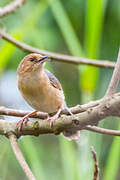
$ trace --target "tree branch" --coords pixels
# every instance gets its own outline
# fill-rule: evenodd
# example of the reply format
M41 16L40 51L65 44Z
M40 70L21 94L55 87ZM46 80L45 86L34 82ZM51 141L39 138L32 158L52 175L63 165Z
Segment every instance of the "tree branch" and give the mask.
M50 60L54 60L56 61L70 63L75 64L79 64L90 65L98 67L109 68L113 68L115 67L115 63L107 60L97 60L89 59L81 57L77 57L65 55L56 53L43 50L41 50L37 48L35 48L19 41L10 36L2 30L0 30L0 34L1 38L2 38L9 42L13 44L17 47L27 52L31 53L35 52L33 53L39 53L43 55L49 56L52 59Z
M120 50L119 48L118 56L114 71L109 85L107 91L105 95L108 96L112 95L112 94L116 93L117 89L120 79Z
M0 115L14 116L17 117L23 117L28 114L32 112L33 111L26 111L14 109L7 108L3 106L0 106ZM101 99L100 99L96 101L92 101L86 104L82 105L77 105L74 107L70 108L70 111L74 114L80 113L85 111L89 109L98 105L99 105L99 103L103 100ZM44 119L47 118L48 114L48 113L41 112L37 112L36 114L31 116L31 117L36 118ZM69 113L63 110L61 113L62 114L66 114L66 115Z
M96 153L93 146L92 148L91 146L91 152L93 157L94 163L94 171L93 180L99 180L99 171L97 158Z
M13 12L18 8L22 6L25 2L27 0L14 0L13 2L9 4L2 8L0 8L0 17L2 17L9 14Z
M103 134L114 136L120 136L120 131L119 130L115 130L107 129L99 127L93 126L87 125L89 126L87 126L83 129L87 130L98 133Z
M23 117L28 114L32 112L33 111L26 111L14 109L12 109L1 106L0 109L0 115L14 116L17 117ZM30 116L34 118L39 118L43 119L47 118L48 114L49 113L40 112L35 113L37 114Z
M1 135L5 135L9 132L11 131L15 133L18 137L22 135L33 135L37 136L41 134L45 134L49 133L58 134L64 131L69 129L76 130L80 130L85 129L85 128L87 125L96 126L100 120L102 120L107 117L111 116L115 116L120 117L120 110L119 112L120 106L120 93L117 93L110 97L104 97L98 105L94 107L92 107L85 111L80 113L69 116L70 115L60 115L62 116L58 118L53 125L53 127L51 127L49 122L45 120L38 120L38 119L31 121L33 120L29 121L25 126L24 125L21 132L18 131L16 127L17 122L4 120L0 120L0 133Z
M35 178L26 161L25 160L23 155L19 148L17 141L17 137L12 133L9 133L8 137L9 137L12 148L15 155L18 161L22 168L29 180L35 180Z

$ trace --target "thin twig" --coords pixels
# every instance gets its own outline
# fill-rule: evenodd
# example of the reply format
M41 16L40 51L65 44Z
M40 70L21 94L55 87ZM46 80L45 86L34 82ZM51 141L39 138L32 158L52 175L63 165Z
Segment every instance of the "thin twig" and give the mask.
M15 109L7 108L3 106L0 106L0 115L14 116L17 117L23 117L28 114L32 112L33 111L26 111ZM85 111L91 108L99 105L102 100L103 99L100 99L96 101L92 101L86 104L82 105L77 105L71 108L70 107L70 111L74 114L77 114ZM30 116L33 118L38 118L43 119L47 118L48 114L49 113L39 112L35 113L37 114ZM66 115L69 113L64 110L60 113L62 114L66 114Z
M22 6L25 2L27 0L14 0L13 2L9 4L2 8L0 8L0 17L2 17L9 14L13 12L18 8Z
M112 95L112 94L116 93L117 89L120 79L120 50L119 48L118 56L114 71L109 85L107 91L105 95L108 96Z
M0 34L1 38L2 38L13 44L17 47L27 52L31 53L35 52L33 53L39 53L43 55L49 56L51 59L52 60L74 64L79 64L90 65L98 67L109 68L113 68L115 67L115 63L107 60L97 60L89 59L81 57L77 57L65 55L56 53L43 50L41 50L37 48L30 46L15 39L6 33L4 31L0 30Z
M12 109L1 106L0 109L0 115L14 116L17 117L23 117L28 114L32 112L33 111L26 111L14 109ZM48 114L49 113L39 112L38 112L34 115L30 117L35 118L39 118L43 119L47 118Z
M93 146L92 148L91 146L91 151L94 162L94 169L93 180L99 180L99 171L97 158L96 153Z
M19 147L17 142L17 138L14 134L10 133L9 137L12 148L15 155L18 161L22 168L29 180L35 180L35 178L26 161L25 160L23 155Z
M87 130L98 133L103 134L114 136L120 136L120 131L118 130L107 129L99 127L93 126L87 125L89 126L87 126L83 129Z

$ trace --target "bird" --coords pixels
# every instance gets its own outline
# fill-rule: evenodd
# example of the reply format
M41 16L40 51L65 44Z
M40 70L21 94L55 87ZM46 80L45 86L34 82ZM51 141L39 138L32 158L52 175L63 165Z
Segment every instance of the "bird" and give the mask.
M46 63L50 58L48 56L44 56L40 54L36 53L33 53L29 54L23 58L18 66L17 73L17 78L18 88L21 94L25 100L34 110L33 112L28 114L21 119L17 124L17 128L21 129L23 125L27 122L29 117L39 111L46 112L49 114L54 113L55 113L52 117L48 117L47 119L48 121L49 119L51 127L54 123L54 122L59 116L62 110L66 110L71 114L72 114L68 107L67 107L64 94L63 89L58 79L50 72L46 69L44 67ZM79 131L69 130L61 133L65 136L66 140L78 140L80 135Z

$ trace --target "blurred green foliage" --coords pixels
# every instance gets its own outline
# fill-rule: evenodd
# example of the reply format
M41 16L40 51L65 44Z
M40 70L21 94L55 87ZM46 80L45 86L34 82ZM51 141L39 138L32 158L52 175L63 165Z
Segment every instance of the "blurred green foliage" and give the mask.
M7 32L16 38L38 48L61 53L70 54L76 56L82 56L90 58L116 60L118 50L120 43L120 1L104 0L71 0L67 1L63 0L28 0L24 6L16 10L16 12L0 19L0 24L3 24L6 28ZM49 178L53 180L57 180L61 179L66 180L75 180L92 179L93 171L93 161L90 152L90 146L93 144L97 152L99 163L101 179L106 180L118 180L120 176L119 169L120 162L119 161L120 143L119 137L112 138L106 135L99 135L94 133L90 133L86 132L81 132L81 137L79 142L68 142L62 137L56 137L48 135L37 137L22 137L19 141L20 146L24 154L26 159L35 175L37 179L41 179L45 180ZM102 69L89 66L79 66L55 62L45 66L59 78L65 91L67 104L70 106L87 102L91 100L99 98L103 96L110 80L112 70L106 69ZM21 169L14 156L9 143L5 138L1 137L0 144L1 151L0 158L1 171L0 178L5 180L22 179L26 179ZM19 62L24 57L26 53L7 42L1 39L0 40L0 69L2 73L8 70L16 71ZM111 128L116 128L118 125L118 121L114 119L110 119L100 123L100 126ZM0 0L0 7L4 6L11 1L9 0Z

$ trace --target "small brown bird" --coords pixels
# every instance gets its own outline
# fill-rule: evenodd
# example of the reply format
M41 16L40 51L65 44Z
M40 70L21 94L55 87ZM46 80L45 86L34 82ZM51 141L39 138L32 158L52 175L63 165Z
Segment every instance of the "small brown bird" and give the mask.
M18 74L18 87L23 97L27 102L27 103L36 110L27 115L21 120L18 122L17 127L22 127L22 125L28 121L28 117L38 111L41 111L49 113L57 113L53 116L48 118L50 121L51 126L58 117L59 117L61 110L65 109L71 114L72 114L66 105L64 94L62 87L60 83L55 76L48 71L44 69L45 62L49 59L47 56L43 56L39 54L33 53L24 57L22 61L20 63L17 70ZM63 132L63 135L69 140L74 139L78 139L79 137L79 132L77 131L69 131L67 132Z

